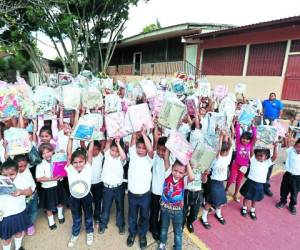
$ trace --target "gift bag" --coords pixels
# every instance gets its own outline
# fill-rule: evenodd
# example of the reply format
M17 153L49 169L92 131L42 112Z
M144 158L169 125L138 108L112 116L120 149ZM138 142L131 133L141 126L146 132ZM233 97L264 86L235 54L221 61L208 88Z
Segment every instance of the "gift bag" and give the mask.
M57 76L58 78L58 84L61 86L65 85L69 85L69 84L73 83L73 78L72 74L65 72L59 72Z
M247 85L243 83L239 83L235 85L235 93L240 94L245 94Z
M164 95L160 93L156 96L148 99L149 106L151 111L152 115L155 116L159 113L165 101Z
M67 155L64 153L57 153L53 155L51 159L51 172L53 177L66 177L67 175L67 171L66 173L65 168L67 165Z
M128 112L132 127L133 127L134 132L139 131L140 131L143 125L145 125L147 129L150 129L154 127L151 114L147 104L146 103L142 103L144 104L135 105L128 107Z
M211 87L209 82L200 81L198 85L197 95L200 96L205 97L209 97L211 94Z
M162 107L158 117L158 123L162 126L172 129L176 129L177 128L179 123L183 117L186 111L186 108L184 104L177 100L178 101L171 100L167 100Z
M44 86L38 86L35 91L34 98L35 102L37 106L38 114L43 114L49 112L51 112L52 108L54 107L56 103L57 97L55 93L54 89Z
M28 157L29 163L31 166L35 166L41 163L42 162L42 158L40 154L37 149L33 146L28 154Z
M182 164L187 165L190 159L192 158L193 150L192 146L189 144L182 134L177 131L172 131L165 145L170 151L174 157L179 160Z
M0 175L0 195L9 195L17 191L16 187L9 177Z
M91 113L84 116L87 122L85 123L88 124L93 127L94 131L93 130L92 140L101 140L105 139L104 133L101 130L103 126L103 115L100 113Z
M110 113L105 115L105 121L106 129L108 137L113 138L119 137L123 137L133 132L133 129L131 125L128 113L127 113L125 118L125 113L121 111L121 112Z
M150 98L151 98L157 95L157 90L156 86L152 80L142 80L140 83L140 85L147 99Z
M192 156L191 163L193 165L197 168L201 170L201 172L203 172L209 169L217 154L216 153L211 147L207 146L202 143L198 143L194 151Z
M81 75L87 78L91 81L93 78L93 73L91 71L87 70L84 70L80 72L80 76Z
M81 95L81 89L74 85L66 85L62 87L63 98L63 102L64 108L68 109L72 109L74 110L78 109L80 105Z
M285 137L286 133L287 133L289 128L290 122L289 120L278 119L274 121L272 125L274 126L277 132L277 136L280 137L278 136L282 137Z
M88 88L83 90L81 93L82 106L86 107L88 109L94 109L94 108L103 106L103 100L102 93L95 87L90 87Z
M16 128L12 127L7 130L4 131L4 138L7 142L8 143L7 147L7 151L8 155L15 155L28 153L31 149L31 143L29 139L29 135L27 131L25 129L21 128Z
M100 80L102 84L102 88L106 89L113 90L113 79L109 78L105 78L107 79L100 79Z
M172 91L177 94L179 95L183 95L185 93L185 89L184 82L181 80L177 80L176 82L172 83Z
M227 95L228 91L228 87L224 85L216 85L214 89L214 96L217 98L221 99L225 97Z
M195 115L197 109L196 106L195 100L192 98L187 98L185 101L186 106L188 115L193 116Z
M243 124L249 126L251 125L252 121L255 117L256 116L256 112L248 105L244 107L241 112L238 118L240 124Z
M257 127L257 139L266 145L272 145L275 141L276 143L277 137L277 132L275 127L267 125L262 125Z
M105 97L105 111L108 113L114 112L118 112L122 110L121 102L120 101L120 97L116 94L110 94Z

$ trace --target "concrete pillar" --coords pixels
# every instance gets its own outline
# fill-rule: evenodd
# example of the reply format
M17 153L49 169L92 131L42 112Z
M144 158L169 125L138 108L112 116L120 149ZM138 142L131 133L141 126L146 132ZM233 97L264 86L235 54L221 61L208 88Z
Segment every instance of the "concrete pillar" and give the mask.
M245 55L244 60L243 72L243 76L246 76L247 72L248 62L249 58L250 44L247 44L246 47Z

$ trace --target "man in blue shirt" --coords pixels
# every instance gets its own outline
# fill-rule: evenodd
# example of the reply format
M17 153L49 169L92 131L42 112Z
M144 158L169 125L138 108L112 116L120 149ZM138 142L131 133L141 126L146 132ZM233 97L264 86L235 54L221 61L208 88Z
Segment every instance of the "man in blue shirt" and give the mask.
M281 117L283 108L284 107L281 101L276 99L276 94L274 93L270 93L269 98L269 99L264 100L262 104L263 108L263 112L264 120L268 119L270 123L277 119Z

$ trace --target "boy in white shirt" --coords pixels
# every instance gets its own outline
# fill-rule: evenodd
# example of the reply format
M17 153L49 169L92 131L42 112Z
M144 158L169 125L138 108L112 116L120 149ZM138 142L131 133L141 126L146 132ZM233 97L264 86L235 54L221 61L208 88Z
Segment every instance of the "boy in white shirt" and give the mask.
M300 137L296 142L294 146L295 147L289 147L287 150L287 157L285 167L286 172L283 176L280 189L280 196L281 196L280 200L276 205L277 208L283 208L287 202L287 197L289 193L290 195L289 211L294 215L296 214L297 197L298 193L300 190Z
M153 161L153 148L149 139L146 133L147 130L145 126L143 126L141 132L142 136L137 139L137 135L135 132L132 136L131 142L131 146L129 149L130 160L128 174L128 190L129 212L128 217L129 231L129 235L127 239L127 246L131 247L134 243L137 232L139 232L140 240L139 238L140 248L144 250L147 246L147 241L146 236L148 228L149 222L149 212L150 208L151 196L150 190L151 186L152 172L151 172ZM139 216L139 224L137 219Z

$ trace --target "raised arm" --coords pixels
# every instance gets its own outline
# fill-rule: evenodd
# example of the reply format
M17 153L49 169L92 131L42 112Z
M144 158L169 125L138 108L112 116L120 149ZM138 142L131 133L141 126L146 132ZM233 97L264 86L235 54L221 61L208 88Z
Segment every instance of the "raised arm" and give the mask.
M120 138L116 138L115 141L118 148L121 160L124 161L126 160L126 154L120 144Z
M149 157L152 158L153 158L154 153L153 148L149 139L147 135L147 128L144 126L143 126L141 131L144 141L147 151Z
M93 158L93 153L94 141L91 141L88 148L87 155L87 161L91 166Z
M167 149L166 149L164 157L164 166L166 171L171 167L170 164L170 151Z
M194 181L195 177L194 176L194 172L193 174L192 168L189 162L187 165L187 170L188 182L190 182Z
M67 157L68 165L71 164L72 149L73 147L73 138L70 137L70 135L68 140L67 147Z
M200 119L197 107L196 109L194 123L195 121L195 129L200 129Z
M278 154L277 143L276 141L273 145L273 154L271 158L272 162L274 162L277 158Z
M63 105L60 105L59 108L59 118L58 123L59 131L62 130L64 125L63 124L63 115L64 109Z
M136 145L137 137L137 136L136 132L134 132L131 137L130 147Z

